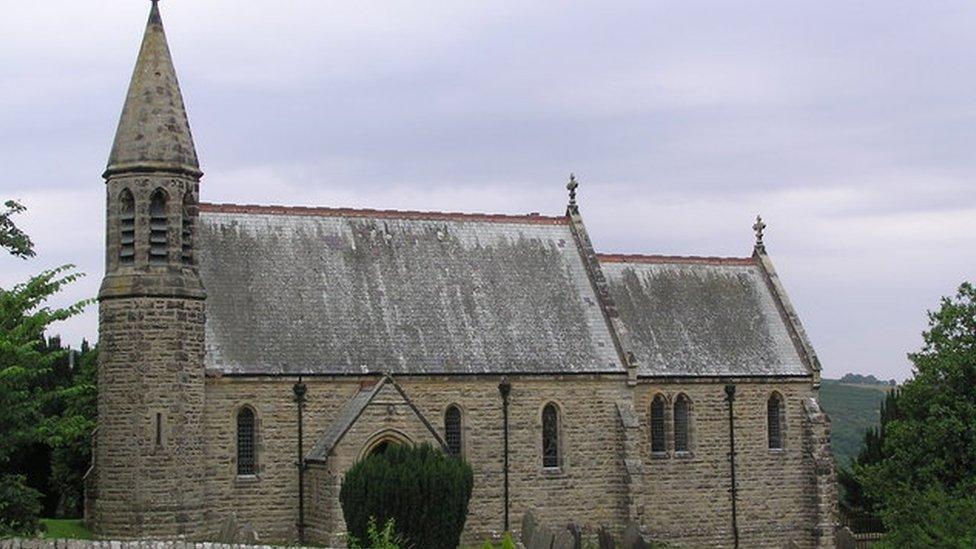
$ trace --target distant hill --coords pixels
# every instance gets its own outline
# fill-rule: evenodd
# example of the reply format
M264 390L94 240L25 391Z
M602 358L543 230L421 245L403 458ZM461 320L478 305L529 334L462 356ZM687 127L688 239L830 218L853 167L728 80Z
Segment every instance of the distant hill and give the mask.
M860 450L863 440L863 436L867 429L879 425L880 406L888 390L892 388L887 382L880 381L870 376L858 376L849 374L843 378L860 381L873 379L875 383L849 383L839 380L822 380L820 391L820 403L831 419L831 442L838 465L848 465Z

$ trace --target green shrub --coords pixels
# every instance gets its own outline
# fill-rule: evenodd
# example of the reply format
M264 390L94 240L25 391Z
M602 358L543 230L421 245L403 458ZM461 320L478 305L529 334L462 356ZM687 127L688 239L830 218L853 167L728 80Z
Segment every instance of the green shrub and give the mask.
M340 492L340 501L348 531L355 539L367 539L370 519L385 525L392 519L405 547L420 549L453 549L458 546L468 511L468 503L473 489L473 474L469 465L461 459L448 456L428 444L418 446L392 445L383 453L371 455L355 464L345 475Z
M33 536L39 529L40 525L38 518L41 508L41 493L26 485L26 476L8 474L0 476L0 538L15 535Z

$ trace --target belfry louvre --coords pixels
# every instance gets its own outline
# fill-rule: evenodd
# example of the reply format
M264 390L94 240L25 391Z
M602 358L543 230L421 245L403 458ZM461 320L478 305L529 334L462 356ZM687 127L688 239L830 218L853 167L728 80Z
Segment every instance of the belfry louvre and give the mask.
M504 215L201 203L198 160L158 7L154 1L104 177L107 190L106 274L100 290L99 415L93 466L87 477L86 517L98 535L107 537L214 539L230 517L250 524L265 541L340 544L345 527L337 498L343 473L358 459L391 444L431 442L470 461L476 480L464 537L475 544L530 512L549 524L579 523L590 536L600 525L619 532L633 523L653 538L679 546L832 547L836 500L828 418L819 409L820 364L763 245L760 220L750 256L729 258L599 254L593 249L571 179L569 202L563 215ZM304 454L296 454L301 420ZM509 421L503 421L503 386Z

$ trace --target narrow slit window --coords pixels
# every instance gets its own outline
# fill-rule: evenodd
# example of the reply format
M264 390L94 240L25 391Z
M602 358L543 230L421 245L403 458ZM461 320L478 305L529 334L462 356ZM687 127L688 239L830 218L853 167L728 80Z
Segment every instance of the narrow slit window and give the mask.
M451 405L447 410L445 414L445 439L450 455L457 457L461 455L462 447L461 418L461 411L457 406Z
M149 247L149 261L152 263L163 263L167 262L168 256L168 229L167 200L165 191L161 189L157 189L152 195L150 202L150 224Z
M674 444L676 452L689 452L689 414L690 403L688 398L684 395L679 395L676 400L674 406Z
M250 408L246 407L238 411L237 420L237 475L254 475L256 471L255 425L255 418L254 413Z
M781 416L783 408L781 397L775 393L769 397L767 405L768 441L768 447L771 449L783 449L782 422Z
M652 401L651 410L651 420L650 424L651 430L651 451L655 453L663 453L667 451L666 446L665 427L665 401L662 395L656 395Z
M542 415L543 439L543 467L550 468L556 468L560 466L559 425L559 417L557 408L554 404L550 403L544 407Z
M194 201L191 193L188 190L184 195L182 210L181 235L181 260L184 265L192 265L193 261L192 250Z
M162 413L158 412L155 415L155 442L156 446L162 446Z
M130 264L134 263L135 255L135 216L134 197L129 189L124 189L119 196L118 205L119 254L119 262L122 264Z

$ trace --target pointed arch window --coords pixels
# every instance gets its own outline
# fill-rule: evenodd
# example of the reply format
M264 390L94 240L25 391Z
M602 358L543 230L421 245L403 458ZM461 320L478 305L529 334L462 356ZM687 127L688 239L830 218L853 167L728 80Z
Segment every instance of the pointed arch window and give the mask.
M767 402L767 419L768 445L769 449L783 449L783 403L782 398L778 393L773 393Z
M237 418L237 475L256 475L255 413L250 407L243 407L238 411Z
M667 451L666 444L666 432L665 413L666 405L664 397L659 394L654 397L651 406L651 419L650 423L651 435L651 451L654 453L664 453Z
M462 447L461 411L457 406L452 405L447 408L445 415L445 439L450 455L457 457L461 455Z
M547 403L543 409L542 418L543 467L550 468L556 468L560 466L561 458L560 454L559 427L559 413L556 405L552 403Z
M134 264L135 254L135 207L133 193L127 188L121 191L118 200L119 262L122 264Z
M191 191L187 191L184 195L183 199L181 217L181 260L184 265L192 265L193 261L192 253L192 249L194 202Z
M690 401L687 396L682 394L677 397L674 406L674 448L676 452L690 452Z
M168 258L168 209L166 192L161 188L155 190L151 196L150 203L150 224L149 247L149 261L152 263L165 263Z

